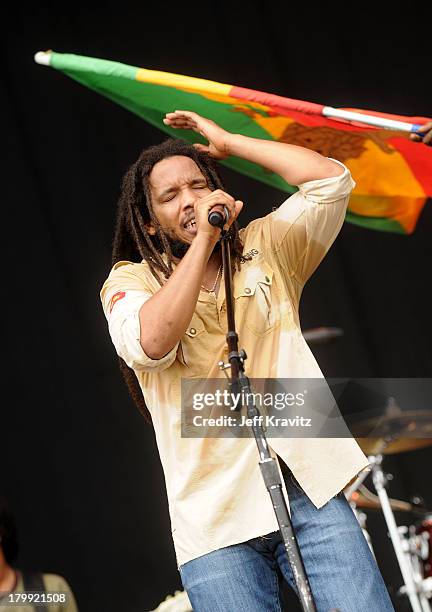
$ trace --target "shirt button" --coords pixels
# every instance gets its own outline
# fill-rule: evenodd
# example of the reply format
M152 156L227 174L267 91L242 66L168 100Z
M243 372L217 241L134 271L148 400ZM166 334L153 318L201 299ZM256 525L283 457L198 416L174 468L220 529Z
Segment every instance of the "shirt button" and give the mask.
M196 329L194 328L190 328L189 332L190 332L191 335L195 335L196 333Z
M244 289L244 290L246 294L250 294L251 293L251 289L247 287Z

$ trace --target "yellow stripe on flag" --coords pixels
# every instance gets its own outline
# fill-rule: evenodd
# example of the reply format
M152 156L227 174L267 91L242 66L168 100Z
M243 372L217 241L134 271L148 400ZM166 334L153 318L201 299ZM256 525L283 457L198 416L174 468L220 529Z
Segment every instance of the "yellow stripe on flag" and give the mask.
M160 71L156 71L144 69L138 69L136 76L136 81L151 83L164 86L180 88L190 91L216 93L216 94L227 95L233 86L204 79L169 73Z
M343 160L350 170L357 185L353 193L362 195L399 196L418 198L426 197L422 187L412 172L409 165L401 154L386 143L391 150L387 152L370 139L366 139L364 143L365 150L361 155Z
M406 233L411 233L414 229L421 211L425 204L427 199L426 197L420 198L405 197L365 196L352 194L349 203L348 210L363 217L392 219L396 221L402 226Z

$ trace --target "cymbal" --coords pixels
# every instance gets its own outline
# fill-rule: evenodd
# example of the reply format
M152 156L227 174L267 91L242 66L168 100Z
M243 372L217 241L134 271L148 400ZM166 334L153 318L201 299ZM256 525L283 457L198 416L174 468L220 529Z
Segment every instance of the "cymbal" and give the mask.
M378 496L369 491L363 484L358 489L352 493L349 501L354 503L356 507L366 509L381 510L381 505ZM389 498L390 505L393 511L420 512L413 504L400 500ZM422 515L426 511L420 511Z
M411 410L403 412L398 409L350 424L350 429L363 451L367 454L393 454L432 445L432 410Z
M387 455L420 449L432 445L432 438L397 438L387 442L385 438L361 438L355 437L360 447L366 455L372 455L383 454Z

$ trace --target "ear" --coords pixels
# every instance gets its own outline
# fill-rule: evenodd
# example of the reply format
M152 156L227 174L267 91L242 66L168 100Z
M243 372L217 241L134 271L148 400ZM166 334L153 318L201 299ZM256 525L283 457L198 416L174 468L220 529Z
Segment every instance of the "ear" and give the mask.
M145 225L147 232L151 235L156 235L156 230L152 224L151 222L146 222Z

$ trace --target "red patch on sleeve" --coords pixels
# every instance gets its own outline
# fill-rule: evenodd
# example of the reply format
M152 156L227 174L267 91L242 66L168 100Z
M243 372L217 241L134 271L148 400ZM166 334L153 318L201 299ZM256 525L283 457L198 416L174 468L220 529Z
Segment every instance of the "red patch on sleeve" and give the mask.
M109 303L109 313L111 314L113 308L116 302L125 297L126 293L127 292L121 291L119 291L113 295Z

